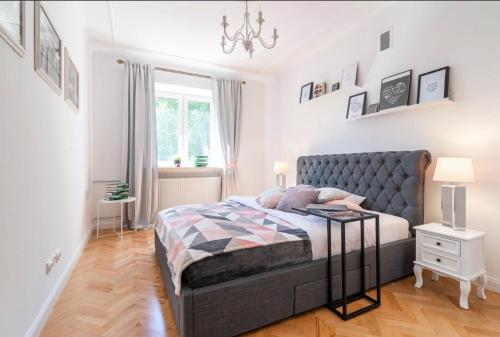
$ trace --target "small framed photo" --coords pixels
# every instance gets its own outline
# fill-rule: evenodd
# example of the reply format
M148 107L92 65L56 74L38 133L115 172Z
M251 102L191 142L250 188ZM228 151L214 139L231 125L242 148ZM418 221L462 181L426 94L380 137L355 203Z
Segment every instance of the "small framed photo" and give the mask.
M348 66L344 68L343 67L342 76L342 88L348 87L351 86L355 86L357 82L357 72L358 64L359 63L355 62Z
M323 95L326 93L326 83L324 82L320 82L322 83L317 83L314 87L314 96L315 98Z
M62 84L62 42L54 26L51 22L45 10L39 1L34 1L34 8L35 36L34 61L35 59L35 70L49 85L57 94L61 94Z
M363 115L364 113L365 106L366 102L366 98L367 92L362 92L364 93L357 94L349 97L348 108L347 107L346 119L349 119L359 117Z
M301 89L300 99L300 103L311 100L312 99L313 87L313 82L310 82L310 83L303 85Z
M420 103L447 98L448 96L449 74L449 66L448 66L419 75L418 81L417 104Z
M25 1L0 1L0 36L22 57L25 51Z
M381 83L380 99L379 104L379 111L400 106L404 106L409 104L409 100L411 80L412 70L407 70L409 71L402 72L383 79Z
M64 72L65 76L64 85L64 97L66 102L78 113L79 107L79 74L77 69L69 55L68 51L65 47L65 67Z
M331 91L333 92L339 90L340 86L340 84L341 83L337 82L332 85L332 89Z
M370 114L378 112L378 104L379 106L378 101L377 103L369 104L367 108L366 114Z

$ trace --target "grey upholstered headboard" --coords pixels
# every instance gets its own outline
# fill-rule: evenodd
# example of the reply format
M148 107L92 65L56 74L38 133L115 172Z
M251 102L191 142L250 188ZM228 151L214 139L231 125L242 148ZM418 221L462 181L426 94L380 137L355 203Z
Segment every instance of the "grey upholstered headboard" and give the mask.
M429 152L424 150L414 151L380 152L305 156L299 157L297 161L297 184L307 184L319 187L335 187L359 195L367 197L362 206L367 209L400 216L408 220L413 234L413 227L423 223L424 201L424 191L425 171L431 161L431 156Z

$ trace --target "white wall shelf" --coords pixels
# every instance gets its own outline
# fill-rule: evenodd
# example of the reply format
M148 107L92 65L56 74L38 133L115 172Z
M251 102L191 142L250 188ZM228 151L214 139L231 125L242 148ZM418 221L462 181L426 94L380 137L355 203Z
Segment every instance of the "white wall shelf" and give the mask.
M407 111L411 111L437 107L439 106L448 105L455 102L449 98L444 98L439 100L416 104L401 106L389 109L386 109L378 112L360 116L344 120L347 122L351 122L366 119L387 115Z

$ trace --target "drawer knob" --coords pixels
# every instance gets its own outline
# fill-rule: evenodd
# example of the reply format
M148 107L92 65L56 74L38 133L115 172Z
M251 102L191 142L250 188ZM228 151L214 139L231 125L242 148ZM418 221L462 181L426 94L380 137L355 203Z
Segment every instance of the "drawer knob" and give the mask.
M441 246L441 242L436 242L437 247L438 246Z
M437 263L438 262L441 262L441 259L440 258L436 258Z

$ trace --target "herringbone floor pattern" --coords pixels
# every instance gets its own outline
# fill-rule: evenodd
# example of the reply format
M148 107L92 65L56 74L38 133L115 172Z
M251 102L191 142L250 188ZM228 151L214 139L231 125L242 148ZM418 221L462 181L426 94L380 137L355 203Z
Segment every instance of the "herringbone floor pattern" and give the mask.
M122 241L115 237L106 237L98 241L94 238L89 242L68 283L53 311L42 333L41 337L109 337L134 336L155 337L159 336L179 337L162 283L159 269L154 256L154 230L142 232L127 234ZM424 274L424 289L413 288L414 278L410 277L384 286L382 292L382 304L380 308L346 322L342 321L326 309L321 308L244 335L248 337L370 337L419 337L444 336L449 337L484 336L500 336L500 294L487 292L488 299L484 301L475 298L473 290L469 299L470 311L461 310L458 306L458 284L452 280L442 279L438 282L430 281L430 274Z

